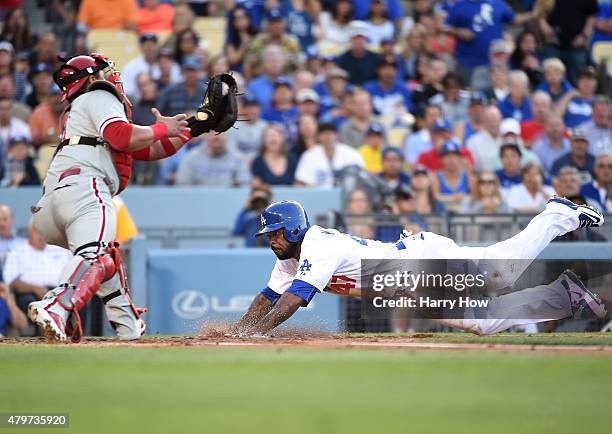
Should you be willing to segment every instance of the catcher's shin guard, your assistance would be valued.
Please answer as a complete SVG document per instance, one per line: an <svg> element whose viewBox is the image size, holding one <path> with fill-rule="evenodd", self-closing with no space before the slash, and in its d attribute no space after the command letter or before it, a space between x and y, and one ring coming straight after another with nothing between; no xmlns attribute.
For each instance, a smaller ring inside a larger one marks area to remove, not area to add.
<svg viewBox="0 0 612 434"><path fill-rule="evenodd" d="M104 302L106 313L111 326L116 332L120 339L132 340L137 339L144 334L147 325L141 316L148 310L144 307L139 308L134 305L132 300L127 279L127 275L121 257L119 243L114 242L109 245L108 252L113 257L118 274L120 283L120 289L105 295L99 294Z"/></svg>
<svg viewBox="0 0 612 434"><path fill-rule="evenodd" d="M102 282L109 280L116 273L116 267L113 256L107 252L92 258L84 258L79 264L71 276L64 291L58 295L58 303L65 309L71 312L69 320L67 324L67 333L72 335L72 342L79 342L82 336L82 327L79 310L84 307L96 292Z"/></svg>

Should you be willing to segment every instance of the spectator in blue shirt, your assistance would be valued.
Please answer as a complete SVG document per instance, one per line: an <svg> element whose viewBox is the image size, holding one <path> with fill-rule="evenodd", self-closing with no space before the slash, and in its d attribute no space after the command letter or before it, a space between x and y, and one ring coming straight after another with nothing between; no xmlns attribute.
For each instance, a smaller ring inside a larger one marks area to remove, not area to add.
<svg viewBox="0 0 612 434"><path fill-rule="evenodd" d="M182 69L183 81L174 85L166 87L161 93L157 103L158 109L167 116L172 116L177 114L195 110L200 105L206 86L199 78L199 74L202 68L202 64L198 58L194 56L188 56L183 60Z"/></svg>
<svg viewBox="0 0 612 434"><path fill-rule="evenodd" d="M535 18L535 14L531 12L516 15L508 5L503 0L460 0L450 7L447 18L448 32L457 38L456 54L459 65L459 71L467 84L471 82L471 74L474 67L489 64L489 46L491 41L503 38L503 24L521 25Z"/></svg>
<svg viewBox="0 0 612 434"><path fill-rule="evenodd" d="M353 12L355 19L362 20L367 19L369 10L370 10L371 0L353 0ZM396 21L403 17L404 13L403 12L400 0L383 0L386 6L388 16L390 20Z"/></svg>
<svg viewBox="0 0 612 434"><path fill-rule="evenodd" d="M377 70L378 80L368 82L362 87L371 94L373 108L376 115L389 116L395 115L399 112L411 111L411 96L406 86L403 82L397 80L397 73L398 67L395 58L384 58L379 62Z"/></svg>
<svg viewBox="0 0 612 434"><path fill-rule="evenodd" d="M343 69L348 72L350 83L360 85L376 78L376 70L381 56L367 49L368 33L368 28L365 22L359 21L353 21L350 25L350 30L351 35L350 42L350 49L337 58L337 64Z"/></svg>
<svg viewBox="0 0 612 434"><path fill-rule="evenodd" d="M263 110L271 107L274 84L283 72L285 61L285 55L282 49L276 46L269 46L264 49L262 57L263 74L251 80L247 88L248 92L256 98Z"/></svg>
<svg viewBox="0 0 612 434"><path fill-rule="evenodd" d="M596 15L595 20L593 36L591 42L593 44L602 41L612 41L612 0L599 0L599 13Z"/></svg>
<svg viewBox="0 0 612 434"><path fill-rule="evenodd" d="M303 0L291 0L292 10L288 13L287 20L287 31L299 40L302 52L305 52L309 47L314 46L315 42L314 35L314 30L315 22L313 18L305 9Z"/></svg>
<svg viewBox="0 0 612 434"><path fill-rule="evenodd" d="M245 238L245 247L267 247L267 240L263 239L266 237L255 237L255 233L261 228L261 223L260 219L261 213L270 203L272 198L272 193L268 186L260 185L252 188L248 198L246 206L242 209L237 218L232 233L233 236L241 236Z"/></svg>
<svg viewBox="0 0 612 434"><path fill-rule="evenodd" d="M612 185L612 155L603 154L597 157L594 168L595 176L591 182L587 183L582 186L580 194L586 199L588 204L595 206L605 212L609 212L609 200L608 193L609 189Z"/></svg>
<svg viewBox="0 0 612 434"><path fill-rule="evenodd" d="M500 148L500 157L503 167L495 172L499 180L500 189L505 190L509 189L514 186L521 184L521 166L522 152L517 141L506 139Z"/></svg>
<svg viewBox="0 0 612 434"><path fill-rule="evenodd" d="M564 116L565 123L568 128L575 128L584 123L592 120L592 106L595 90L597 86L597 77L595 69L589 66L579 73L577 84L577 88L567 93L560 101L558 105L558 112Z"/></svg>
<svg viewBox="0 0 612 434"><path fill-rule="evenodd" d="M297 120L299 112L294 102L293 90L291 81L285 78L279 78L275 83L271 107L262 111L262 119L270 123L274 123L282 125L291 141L294 142L292 139L296 137L297 133Z"/></svg>
<svg viewBox="0 0 612 434"><path fill-rule="evenodd" d="M565 77L566 75L566 67L560 59L552 57L543 61L543 71L544 77L535 90L541 90L549 94L553 102L557 102L567 93L573 89L573 87Z"/></svg>
<svg viewBox="0 0 612 434"><path fill-rule="evenodd" d="M527 76L523 71L517 70L510 72L508 79L509 93L507 97L497 104L503 118L514 118L519 122L529 120L533 118L529 94L529 80Z"/></svg>
<svg viewBox="0 0 612 434"><path fill-rule="evenodd" d="M254 181L270 185L292 185L294 182L295 171L297 166L297 159L293 153L288 153L287 146L287 140L284 128L278 125L269 125L265 131L259 156L254 159L251 167L251 171Z"/></svg>

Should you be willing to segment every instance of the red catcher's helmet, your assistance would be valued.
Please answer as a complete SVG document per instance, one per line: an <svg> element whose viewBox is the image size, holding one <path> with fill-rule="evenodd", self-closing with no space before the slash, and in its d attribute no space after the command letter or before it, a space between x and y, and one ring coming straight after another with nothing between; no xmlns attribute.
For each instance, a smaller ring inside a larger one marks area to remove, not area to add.
<svg viewBox="0 0 612 434"><path fill-rule="evenodd" d="M54 79L62 91L62 101L69 100L83 88L87 81L88 77L103 69L109 65L103 65L98 62L91 56L81 55L69 59L54 73Z"/></svg>

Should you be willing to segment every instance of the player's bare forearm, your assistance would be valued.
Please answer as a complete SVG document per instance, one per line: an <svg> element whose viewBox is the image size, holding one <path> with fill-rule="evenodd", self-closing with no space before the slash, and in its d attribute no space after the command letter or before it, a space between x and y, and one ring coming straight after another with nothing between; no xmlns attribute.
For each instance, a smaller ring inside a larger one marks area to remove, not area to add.
<svg viewBox="0 0 612 434"><path fill-rule="evenodd" d="M246 313L242 317L236 324L234 327L236 332L239 332L247 330L253 327L266 315L271 311L274 306L270 300L261 294L258 294L254 299Z"/></svg>
<svg viewBox="0 0 612 434"><path fill-rule="evenodd" d="M249 330L249 334L263 334L267 333L291 317L299 308L302 304L304 300L300 297L294 294L286 292L279 299L272 310L259 321L254 327Z"/></svg>

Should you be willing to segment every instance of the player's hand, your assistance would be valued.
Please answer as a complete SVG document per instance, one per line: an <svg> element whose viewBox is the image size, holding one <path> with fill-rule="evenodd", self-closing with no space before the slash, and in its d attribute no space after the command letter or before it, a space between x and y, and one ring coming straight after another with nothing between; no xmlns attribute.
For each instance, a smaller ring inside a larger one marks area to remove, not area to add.
<svg viewBox="0 0 612 434"><path fill-rule="evenodd" d="M184 114L180 114L170 117L162 116L160 112L156 108L152 108L151 111L156 118L156 122L160 122L165 124L168 128L168 137L178 137L185 141L189 140L189 136L188 134L190 130L188 126L186 120L187 116Z"/></svg>

